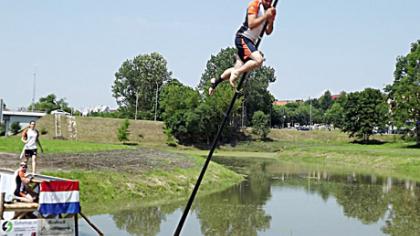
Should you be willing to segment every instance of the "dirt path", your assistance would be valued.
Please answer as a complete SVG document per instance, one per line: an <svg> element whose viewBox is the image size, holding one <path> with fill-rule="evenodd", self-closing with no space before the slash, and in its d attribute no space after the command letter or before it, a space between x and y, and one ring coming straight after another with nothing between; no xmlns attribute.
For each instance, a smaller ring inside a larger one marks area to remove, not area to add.
<svg viewBox="0 0 420 236"><path fill-rule="evenodd" d="M190 158L180 154L169 153L152 149L139 148L134 150L119 150L93 153L61 154L41 154L41 155L37 162L37 172L49 170L55 171L59 170L63 171L75 169L86 170L95 170L122 171L130 173L143 173L153 169L168 170L176 168L186 168L194 166L194 161ZM0 168L17 169L20 161L18 154L0 153Z"/></svg>

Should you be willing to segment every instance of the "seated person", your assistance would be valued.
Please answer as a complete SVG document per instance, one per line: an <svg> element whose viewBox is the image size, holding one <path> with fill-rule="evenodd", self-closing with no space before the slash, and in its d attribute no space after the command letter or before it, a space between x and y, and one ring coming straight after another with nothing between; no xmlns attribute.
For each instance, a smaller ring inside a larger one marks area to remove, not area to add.
<svg viewBox="0 0 420 236"><path fill-rule="evenodd" d="M14 193L18 200L22 201L23 202L34 202L36 198L36 194L29 185L29 182L30 184L32 178L27 176L26 172L27 168L27 164L25 162L21 162L20 165L19 169L17 170L16 181L16 189Z"/></svg>

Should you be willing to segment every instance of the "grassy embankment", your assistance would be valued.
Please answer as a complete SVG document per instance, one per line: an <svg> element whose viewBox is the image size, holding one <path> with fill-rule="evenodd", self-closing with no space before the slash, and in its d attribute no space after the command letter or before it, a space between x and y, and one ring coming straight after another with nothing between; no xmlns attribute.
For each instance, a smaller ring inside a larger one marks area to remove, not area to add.
<svg viewBox="0 0 420 236"><path fill-rule="evenodd" d="M234 147L225 145L216 152L216 156L249 161L265 161L282 163L290 165L300 165L312 168L326 170L332 172L355 172L368 174L372 173L380 175L391 176L410 179L420 181L420 148L412 148L414 142L403 142L398 136L392 135L379 135L372 137L385 143L381 144L371 145L356 144L344 134L337 131L312 131L308 132L289 130L272 130L270 137L274 141L268 142L260 142L256 141L248 142L243 142ZM183 152L199 155L206 155L206 151L200 151L192 149L188 149ZM273 165L272 168L281 168L281 165Z"/></svg>
<svg viewBox="0 0 420 236"><path fill-rule="evenodd" d="M90 214L111 212L130 207L135 198L138 205L146 205L183 199L187 197L194 186L195 182L204 160L196 155L188 155L185 159L185 167L169 167L171 160L161 160L148 156L146 162L154 163L152 169L145 169L140 166L134 171L126 171L122 168L118 168L119 157L115 155L117 168L71 169L62 168L58 171L47 167L42 173L49 175L79 180L81 184L81 197L84 210ZM47 135L43 135L41 139L46 155L51 155L60 158L60 153L93 153L121 149L133 149L141 147L130 146L119 144L116 136L117 130L123 120L119 119L87 118L77 117L78 141L62 140L56 140L52 139L54 133L53 116L46 116L37 122L37 129L42 130L47 130ZM140 143L144 146L159 146L164 144L165 137L162 131L163 124L159 122L143 121L131 121L129 139L132 144ZM242 181L243 177L220 165L212 163L209 168L199 193L206 194L224 189ZM23 145L20 141L20 137L0 138L0 152L19 154ZM62 130L64 138L69 137L63 118Z"/></svg>
<svg viewBox="0 0 420 236"><path fill-rule="evenodd" d="M332 172L346 172L353 171L362 173L392 176L400 178L406 178L420 181L420 149L410 148L414 143L400 141L398 136L388 135L372 137L377 140L382 140L385 144L377 145L369 145L353 144L346 134L335 131L316 131L272 130L270 137L272 141L268 142L250 141L242 142L233 147L226 145L219 148L215 153L216 157L232 160L266 162L275 163L268 166L270 171L275 172L285 164L325 170ZM161 150L186 154L193 157L197 164L195 168L190 168L191 173L179 174L179 171L189 171L178 169L171 172L167 172L157 169L140 177L148 179L145 184L138 180L132 181L136 187L130 189L123 186L133 186L124 184L128 176L122 173L103 174L73 171L65 173L65 177L73 177L81 180L85 187L95 189L97 178L103 179L102 184L107 185L101 191L107 194L102 198L117 198L121 195L126 196L133 194L137 196L151 196L151 199L171 191L178 196L182 196L181 191L196 178L202 159L195 157L207 155L208 151L189 147L179 146L175 148L165 146L165 137L162 131L163 122L139 121L130 121L130 142L138 143L139 147L151 147ZM103 147L122 148L128 148L117 143L116 131L123 120L120 119L86 118L77 118L78 126L78 139L84 142L94 142L96 146L90 150L99 150ZM50 115L38 121L38 128L46 127L48 134L45 138L49 139L54 131L52 126L53 120ZM44 140L46 150L51 144L51 150L58 152L64 150L65 144L59 142L72 143L68 141L60 141ZM226 178L226 186L237 180L235 175ZM112 183L122 182L121 188L114 192ZM65 149L73 151L77 150L84 151L77 148L84 145L78 145ZM102 146L97 143L113 143L117 146L106 144ZM179 178L169 179L175 175L185 176ZM204 180L213 180L219 177L213 176ZM147 189L148 193L142 193L140 189ZM157 189L156 194L148 190ZM164 184L160 183L165 179L169 180ZM63 136L68 135L63 128ZM57 151L52 147L58 147Z"/></svg>
<svg viewBox="0 0 420 236"><path fill-rule="evenodd" d="M372 139L383 141L385 144L371 145L354 144L346 134L336 131L302 131L273 129L269 137L274 141L268 142L260 142L256 141L242 142L234 147L227 145L223 146L217 150L215 155L248 160L260 159L283 162L290 164L304 165L338 172L356 171L364 173L372 173L416 180L420 180L420 149L410 148L414 143L404 142L396 135L375 135ZM152 147L167 151L206 156L208 152L189 147L180 146L176 148L170 148L165 145L165 137L162 132L163 122L131 121L131 128L130 141L139 142L139 146ZM108 127L113 127L115 135L121 120L117 119L84 118L80 124L86 134L80 133L81 140L95 140L95 142L102 142L100 138L106 136L103 130L97 131L92 127L100 127L101 121ZM111 140L116 143L116 136ZM43 121L48 121L44 117Z"/></svg>
<svg viewBox="0 0 420 236"><path fill-rule="evenodd" d="M191 156L195 163L193 167L185 168L176 168L171 170L157 169L143 173L129 173L113 171L89 171L73 170L66 172L45 172L45 174L79 180L81 184L81 198L85 211L91 214L104 213L108 213L135 206L145 206L182 200L187 198L193 188L204 160L196 156ZM199 195L220 191L242 181L243 177L228 169L215 163L211 163L200 188Z"/></svg>

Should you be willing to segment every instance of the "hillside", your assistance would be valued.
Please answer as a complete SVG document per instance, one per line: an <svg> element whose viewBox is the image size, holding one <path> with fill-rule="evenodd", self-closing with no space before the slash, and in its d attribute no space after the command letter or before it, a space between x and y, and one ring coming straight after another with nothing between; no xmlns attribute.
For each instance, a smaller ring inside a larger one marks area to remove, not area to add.
<svg viewBox="0 0 420 236"><path fill-rule="evenodd" d="M82 141L105 143L118 143L117 134L117 130L124 120L120 119L95 117L81 117L77 116L76 118L77 140ZM130 120L129 133L130 131L129 142L152 143L165 143L166 138L163 132L164 123L160 122L139 120ZM53 115L48 115L37 121L37 127L39 131L46 130L47 134L42 135L42 138L52 139L55 135L55 126L54 124L55 120ZM68 130L68 118L61 116L61 126L62 136L66 139L70 139L70 133Z"/></svg>

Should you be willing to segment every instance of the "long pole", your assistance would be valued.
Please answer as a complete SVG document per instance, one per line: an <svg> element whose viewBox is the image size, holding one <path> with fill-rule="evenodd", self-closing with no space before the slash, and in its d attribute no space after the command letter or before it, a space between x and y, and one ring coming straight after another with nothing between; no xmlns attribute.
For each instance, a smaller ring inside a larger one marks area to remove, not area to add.
<svg viewBox="0 0 420 236"><path fill-rule="evenodd" d="M224 120L219 128L216 136L213 141L212 147L205 162L192 192L185 208L182 216L175 231L174 235L179 236L182 230L184 224L196 195L201 184L203 178L210 162L216 147L221 134L226 124L232 110L234 104L236 100L240 93L239 91L242 87L242 85L246 78L247 74L248 73L244 73L241 78L239 82L230 104L224 116ZM256 48L258 49L260 43L264 35L267 26L267 22L266 22L260 35L259 39L256 44ZM275 0L272 7L276 7L277 3L277 0Z"/></svg>

